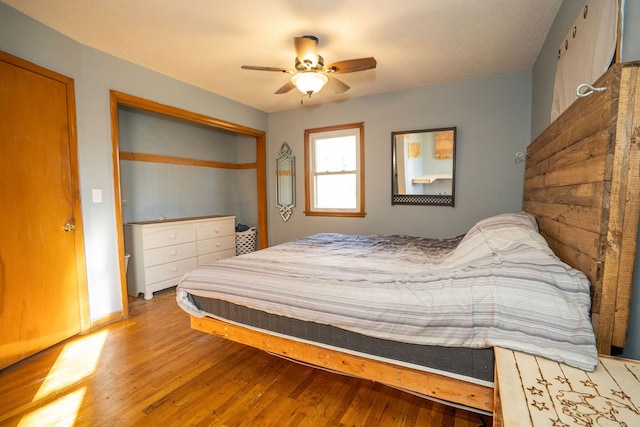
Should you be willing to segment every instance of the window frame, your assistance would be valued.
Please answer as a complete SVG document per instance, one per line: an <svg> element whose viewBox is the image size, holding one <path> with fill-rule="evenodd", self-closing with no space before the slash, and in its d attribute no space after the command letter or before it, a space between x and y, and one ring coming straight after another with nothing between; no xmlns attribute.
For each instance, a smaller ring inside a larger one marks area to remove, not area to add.
<svg viewBox="0 0 640 427"><path fill-rule="evenodd" d="M354 123L307 129L304 132L305 179L305 215L310 216L345 217L363 217L366 215L365 208L365 182L364 178L365 174L364 155L364 122ZM348 131L357 138L356 145L356 209L315 208L311 201L314 200L315 193L313 165L314 160L313 155L312 144L315 139L330 138L332 134L339 133L342 131Z"/></svg>

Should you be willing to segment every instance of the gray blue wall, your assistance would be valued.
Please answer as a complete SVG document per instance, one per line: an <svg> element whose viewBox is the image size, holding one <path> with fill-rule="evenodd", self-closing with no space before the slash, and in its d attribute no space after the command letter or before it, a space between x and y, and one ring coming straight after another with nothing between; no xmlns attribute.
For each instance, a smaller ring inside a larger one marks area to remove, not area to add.
<svg viewBox="0 0 640 427"><path fill-rule="evenodd" d="M640 1L636 0L624 0L625 4L623 14L623 18L624 22L623 27L623 42L621 48L621 61L632 61L640 59Z"/></svg>
<svg viewBox="0 0 640 427"><path fill-rule="evenodd" d="M479 219L497 213L521 209L524 164L514 162L516 152L524 150L530 141L531 72L508 74L398 92L358 98L338 103L296 109L269 114L268 158L274 159L281 144L286 141L292 149L297 161L296 196L298 204L288 222L282 222L274 206L270 206L270 243L279 243L309 234L326 231L367 234L380 233L397 233L437 237L449 237L463 233ZM365 122L365 158L366 218L352 218L305 217L304 212L304 129L354 122ZM391 132L396 131L448 127L457 126L455 207L438 207L391 205ZM274 183L270 181L271 191L275 191Z"/></svg>

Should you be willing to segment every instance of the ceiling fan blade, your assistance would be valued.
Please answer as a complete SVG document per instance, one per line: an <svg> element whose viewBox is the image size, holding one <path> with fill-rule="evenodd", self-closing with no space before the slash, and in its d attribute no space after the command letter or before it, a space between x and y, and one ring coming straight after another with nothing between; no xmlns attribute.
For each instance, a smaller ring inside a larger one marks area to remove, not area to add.
<svg viewBox="0 0 640 427"><path fill-rule="evenodd" d="M273 71L287 73L293 72L289 70L284 68L274 67L256 66L246 65L242 65L241 68L244 69L248 70L267 71Z"/></svg>
<svg viewBox="0 0 640 427"><path fill-rule="evenodd" d="M337 94L343 93L350 89L348 85L332 76L328 75L327 74L328 80L327 84L323 87Z"/></svg>
<svg viewBox="0 0 640 427"><path fill-rule="evenodd" d="M377 62L374 57L366 57L368 58L363 58L340 61L330 64L324 69L329 72L338 73L347 73L361 71L376 68Z"/></svg>
<svg viewBox="0 0 640 427"><path fill-rule="evenodd" d="M314 36L308 35L298 37L294 37L294 43L296 51L296 56L300 63L304 64L309 63L311 67L315 67L318 62L318 56L317 51L318 39Z"/></svg>
<svg viewBox="0 0 640 427"><path fill-rule="evenodd" d="M288 92L295 88L294 84L290 81L288 82L275 92L275 94L283 94Z"/></svg>

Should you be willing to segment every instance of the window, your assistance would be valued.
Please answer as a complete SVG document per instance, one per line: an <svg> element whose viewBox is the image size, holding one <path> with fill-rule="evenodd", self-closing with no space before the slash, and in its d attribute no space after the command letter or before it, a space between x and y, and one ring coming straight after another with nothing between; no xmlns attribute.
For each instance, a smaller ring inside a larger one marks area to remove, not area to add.
<svg viewBox="0 0 640 427"><path fill-rule="evenodd" d="M364 131L363 123L350 124L305 130L305 215L320 216L341 216L364 217Z"/></svg>

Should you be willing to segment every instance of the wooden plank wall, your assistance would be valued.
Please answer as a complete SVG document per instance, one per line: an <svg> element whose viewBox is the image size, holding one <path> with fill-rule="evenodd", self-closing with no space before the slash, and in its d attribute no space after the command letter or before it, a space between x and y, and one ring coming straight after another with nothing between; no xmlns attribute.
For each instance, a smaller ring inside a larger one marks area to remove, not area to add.
<svg viewBox="0 0 640 427"><path fill-rule="evenodd" d="M592 318L600 354L610 354L612 346L625 347L626 340L640 206L640 188L638 142L640 138L640 62L613 65L594 85L605 90L577 100L559 117L528 147L524 187L523 209L536 217L541 232L557 255L568 264L584 272L592 282Z"/></svg>

